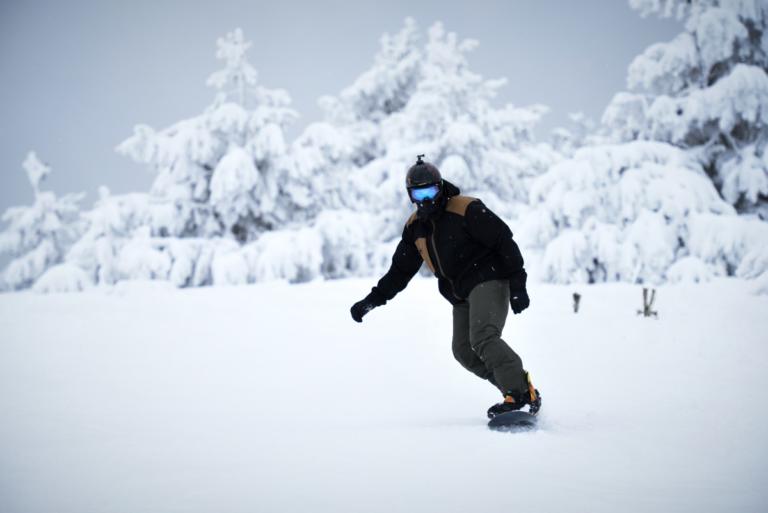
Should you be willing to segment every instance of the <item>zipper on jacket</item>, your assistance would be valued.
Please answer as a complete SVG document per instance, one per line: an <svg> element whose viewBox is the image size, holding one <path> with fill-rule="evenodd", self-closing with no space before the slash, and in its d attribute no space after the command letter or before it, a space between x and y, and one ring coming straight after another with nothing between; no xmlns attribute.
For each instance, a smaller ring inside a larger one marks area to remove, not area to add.
<svg viewBox="0 0 768 513"><path fill-rule="evenodd" d="M448 282L451 288L451 293L457 300L462 301L462 300L455 292L455 288L451 280L447 276L444 272L440 260L435 240L436 224L434 220L431 220L432 228L433 228L431 236L432 247L438 269L443 278Z"/></svg>

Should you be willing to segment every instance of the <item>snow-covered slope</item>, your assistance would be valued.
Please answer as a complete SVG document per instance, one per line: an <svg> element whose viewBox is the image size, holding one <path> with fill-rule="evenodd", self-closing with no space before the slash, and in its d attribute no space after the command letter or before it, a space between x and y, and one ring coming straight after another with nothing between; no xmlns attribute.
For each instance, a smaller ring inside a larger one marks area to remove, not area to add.
<svg viewBox="0 0 768 513"><path fill-rule="evenodd" d="M664 286L657 295L658 321L636 316L642 297L639 287L620 284L581 287L582 311L574 316L569 302L575 287L531 285L532 309L509 319L504 337L521 353L545 399L540 430L530 433L496 433L485 428L485 408L498 399L495 391L453 362L450 347L450 306L438 296L434 281L417 278L403 294L358 325L349 318L348 307L367 292L372 282L351 280L290 286L282 284L178 290L155 284L134 283L72 295L0 294L0 510L4 512L395 512L542 511L546 512L719 511L768 511L768 423L768 346L765 334L768 298L751 296L745 282L724 279L697 286Z"/></svg>

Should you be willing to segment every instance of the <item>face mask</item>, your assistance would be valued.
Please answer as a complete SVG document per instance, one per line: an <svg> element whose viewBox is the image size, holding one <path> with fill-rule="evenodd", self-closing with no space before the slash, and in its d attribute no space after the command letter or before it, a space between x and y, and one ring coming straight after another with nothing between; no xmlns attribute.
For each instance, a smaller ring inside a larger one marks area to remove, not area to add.
<svg viewBox="0 0 768 513"><path fill-rule="evenodd" d="M442 210L442 206L440 202L428 201L417 203L417 214L418 218L425 220L434 217L439 214Z"/></svg>

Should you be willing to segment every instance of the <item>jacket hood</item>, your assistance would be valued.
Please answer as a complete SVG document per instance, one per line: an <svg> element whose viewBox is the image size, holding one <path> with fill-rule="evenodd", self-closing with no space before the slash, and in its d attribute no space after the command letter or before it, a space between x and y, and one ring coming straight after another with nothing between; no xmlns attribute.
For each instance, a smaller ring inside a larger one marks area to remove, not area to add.
<svg viewBox="0 0 768 513"><path fill-rule="evenodd" d="M443 179L444 194L446 198L449 198L460 195L460 189L456 186L447 180Z"/></svg>

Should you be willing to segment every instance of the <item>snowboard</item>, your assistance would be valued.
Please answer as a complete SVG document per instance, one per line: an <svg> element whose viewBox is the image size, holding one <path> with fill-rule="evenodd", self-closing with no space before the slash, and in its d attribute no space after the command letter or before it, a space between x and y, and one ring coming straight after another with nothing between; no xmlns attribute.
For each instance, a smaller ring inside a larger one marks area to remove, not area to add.
<svg viewBox="0 0 768 513"><path fill-rule="evenodd" d="M536 415L523 411L518 410L501 414L494 417L488 422L488 426L491 430L504 431L525 431L534 429L537 424L537 419Z"/></svg>

